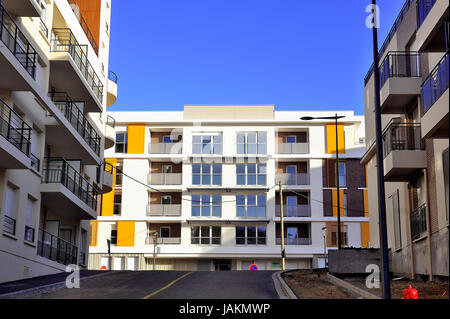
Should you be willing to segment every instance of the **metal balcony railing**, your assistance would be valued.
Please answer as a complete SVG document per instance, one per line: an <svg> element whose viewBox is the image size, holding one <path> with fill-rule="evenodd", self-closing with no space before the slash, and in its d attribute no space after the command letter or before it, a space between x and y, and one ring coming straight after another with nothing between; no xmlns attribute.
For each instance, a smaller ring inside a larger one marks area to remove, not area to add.
<svg viewBox="0 0 450 319"><path fill-rule="evenodd" d="M117 74L110 70L109 69L108 75L108 79L117 84L118 82L118 78Z"/></svg>
<svg viewBox="0 0 450 319"><path fill-rule="evenodd" d="M0 2L0 39L12 53L20 63L31 76L34 80L36 71L36 57L37 55L36 51L30 43L25 36L20 30L14 21L14 20L4 8Z"/></svg>
<svg viewBox="0 0 450 319"><path fill-rule="evenodd" d="M80 45L70 29L64 28L53 28L50 51L53 52L65 52L69 53L77 67L87 82L89 87L93 90L94 94L99 100L101 103L103 96L103 85L93 68L88 59L87 52L87 45Z"/></svg>
<svg viewBox="0 0 450 319"><path fill-rule="evenodd" d="M392 151L397 150L425 150L425 145L424 141L421 136L421 125L417 123L390 123L383 133L382 139L383 145L383 159L387 157Z"/></svg>
<svg viewBox="0 0 450 319"><path fill-rule="evenodd" d="M13 235L15 235L16 229L16 220L13 218L6 215L4 217L3 232Z"/></svg>
<svg viewBox="0 0 450 319"><path fill-rule="evenodd" d="M423 204L412 212L410 216L411 232L412 240L417 239L421 237L427 232L426 215L426 206L427 205Z"/></svg>
<svg viewBox="0 0 450 319"><path fill-rule="evenodd" d="M92 47L98 57L98 47L97 43L88 26L85 20L80 11L79 7L76 2L75 0L68 0L68 2L72 9L83 30L92 46Z"/></svg>
<svg viewBox="0 0 450 319"><path fill-rule="evenodd" d="M11 108L0 98L0 135L4 137L10 143L26 155L29 156L30 154L31 138L31 127Z"/></svg>
<svg viewBox="0 0 450 319"><path fill-rule="evenodd" d="M308 204L303 204L301 205L283 205L283 216L286 217L311 217L311 206ZM281 214L281 205L276 205L275 210L275 216L280 218Z"/></svg>
<svg viewBox="0 0 450 319"><path fill-rule="evenodd" d="M281 174L276 174L276 183L278 183L281 181L283 185L309 185L310 183L310 177L309 173L300 173L294 174L285 173Z"/></svg>
<svg viewBox="0 0 450 319"><path fill-rule="evenodd" d="M388 52L380 68L380 88L382 88L389 78L402 77L400 78L420 77L420 54L417 52Z"/></svg>
<svg viewBox="0 0 450 319"><path fill-rule="evenodd" d="M180 244L181 242L181 238L179 237L159 237L156 239L156 243L157 245L174 244ZM151 237L146 237L145 242L146 245L153 245L154 243L154 239Z"/></svg>
<svg viewBox="0 0 450 319"><path fill-rule="evenodd" d="M49 30L45 23L42 19L40 19L39 24L40 30L42 31L46 38L48 38L49 34Z"/></svg>
<svg viewBox="0 0 450 319"><path fill-rule="evenodd" d="M309 143L278 143L277 146L277 153L280 154L308 154L309 152Z"/></svg>
<svg viewBox="0 0 450 319"><path fill-rule="evenodd" d="M437 65L433 69L427 77L422 84L421 91L421 98L422 114L425 114L431 107L439 98L449 87L449 52L447 52L441 59Z"/></svg>
<svg viewBox="0 0 450 319"><path fill-rule="evenodd" d="M76 130L80 136L84 139L91 149L98 155L100 154L100 149L101 139L100 135L89 122L80 109L83 109L84 102L74 102L68 94L64 92L50 92L49 95L52 100L57 108L61 111L64 116Z"/></svg>
<svg viewBox="0 0 450 319"><path fill-rule="evenodd" d="M32 168L39 172L40 168L40 159L35 156L34 154L30 153L31 165Z"/></svg>
<svg viewBox="0 0 450 319"><path fill-rule="evenodd" d="M180 173L149 173L148 176L148 183L151 185L181 185L182 179L182 174Z"/></svg>
<svg viewBox="0 0 450 319"><path fill-rule="evenodd" d="M417 30L420 27L430 11L437 0L417 0L416 6L417 12Z"/></svg>
<svg viewBox="0 0 450 319"><path fill-rule="evenodd" d="M53 235L50 233L42 229L39 230L37 253L40 256L52 260L65 265L72 264L77 264L77 260L78 248L74 245L72 243L68 242L63 239Z"/></svg>
<svg viewBox="0 0 450 319"><path fill-rule="evenodd" d="M93 186L88 181L82 177L82 175L71 166L62 158L45 158L42 175L42 183L60 183L63 185L76 196L94 210L97 208L97 192Z"/></svg>
<svg viewBox="0 0 450 319"><path fill-rule="evenodd" d="M149 143L149 153L152 154L181 154L182 152L182 142L180 141L181 142L161 143Z"/></svg>
<svg viewBox="0 0 450 319"><path fill-rule="evenodd" d="M147 207L147 216L168 216L170 217L181 216L181 205L179 204L148 204Z"/></svg>
<svg viewBox="0 0 450 319"><path fill-rule="evenodd" d="M310 238L285 238L284 240L284 244L287 245L311 245L312 243L312 239ZM276 238L276 245L281 245L281 238Z"/></svg>

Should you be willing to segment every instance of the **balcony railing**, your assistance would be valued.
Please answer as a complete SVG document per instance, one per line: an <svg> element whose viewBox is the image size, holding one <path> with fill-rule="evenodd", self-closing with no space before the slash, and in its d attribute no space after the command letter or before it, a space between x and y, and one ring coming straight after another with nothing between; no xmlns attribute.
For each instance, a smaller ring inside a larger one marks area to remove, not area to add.
<svg viewBox="0 0 450 319"><path fill-rule="evenodd" d="M148 176L148 183L152 185L181 185L182 179L182 174L180 173L149 173Z"/></svg>
<svg viewBox="0 0 450 319"><path fill-rule="evenodd" d="M40 30L42 31L46 38L48 38L49 34L49 32L48 28L45 23L42 19L40 19L39 24Z"/></svg>
<svg viewBox="0 0 450 319"><path fill-rule="evenodd" d="M285 173L281 174L276 174L276 183L278 183L281 181L283 185L309 185L310 183L310 177L309 173L300 173L294 174Z"/></svg>
<svg viewBox="0 0 450 319"><path fill-rule="evenodd" d="M76 196L94 210L97 208L97 193L93 186L88 181L82 177L82 175L71 166L62 158L45 158L42 175L42 183L60 183L63 185Z"/></svg>
<svg viewBox="0 0 450 319"><path fill-rule="evenodd" d="M39 172L40 168L40 159L35 156L34 154L30 153L31 165L31 167L35 170Z"/></svg>
<svg viewBox="0 0 450 319"><path fill-rule="evenodd" d="M416 52L388 52L380 68L380 88L382 88L389 78L400 77L402 78L419 77L421 76L420 71L420 54Z"/></svg>
<svg viewBox="0 0 450 319"><path fill-rule="evenodd" d="M312 243L312 239L310 238L285 238L284 240L284 244L287 245L311 245ZM276 238L276 245L281 245L281 238Z"/></svg>
<svg viewBox="0 0 450 319"><path fill-rule="evenodd" d="M65 265L72 264L77 264L77 258L78 250L76 246L71 243L66 241L63 239L53 235L50 233L42 229L39 230L37 253L43 257Z"/></svg>
<svg viewBox="0 0 450 319"><path fill-rule="evenodd" d="M79 7L76 2L75 0L67 0L70 5L74 13L82 28L93 48L96 54L97 56L98 54L98 47L97 43L88 26L85 20L80 11Z"/></svg>
<svg viewBox="0 0 450 319"><path fill-rule="evenodd" d="M14 21L14 20L4 8L0 3L0 39L12 53L16 58L19 62L32 77L35 78L36 68L36 58L37 54L36 51L30 43L25 36L20 30Z"/></svg>
<svg viewBox="0 0 450 319"><path fill-rule="evenodd" d="M426 78L422 85L421 92L421 96L422 114L425 114L431 107L439 98L449 87L449 52L447 52Z"/></svg>
<svg viewBox="0 0 450 319"><path fill-rule="evenodd" d="M236 237L236 245L266 245L266 237Z"/></svg>
<svg viewBox="0 0 450 319"><path fill-rule="evenodd" d="M50 92L49 95L57 108L61 111L64 116L76 130L80 136L84 139L91 149L98 155L100 154L100 150L101 138L100 136L84 115L80 108L83 109L84 102L74 102L68 94L64 92Z"/></svg>
<svg viewBox="0 0 450 319"><path fill-rule="evenodd" d="M169 216L167 217L181 216L181 205L179 204L151 204L147 205L147 216Z"/></svg>
<svg viewBox="0 0 450 319"><path fill-rule="evenodd" d="M420 27L430 11L437 0L417 0L416 6L417 10L417 30Z"/></svg>
<svg viewBox="0 0 450 319"><path fill-rule="evenodd" d="M2 136L9 142L26 155L29 156L30 152L31 138L31 127L11 108L0 98L0 135Z"/></svg>
<svg viewBox="0 0 450 319"><path fill-rule="evenodd" d="M307 204L302 204L304 205L283 205L283 216L286 217L311 217L311 206ZM281 205L276 205L275 210L275 216L280 218L281 214Z"/></svg>
<svg viewBox="0 0 450 319"><path fill-rule="evenodd" d="M3 232L13 235L15 235L16 229L16 220L13 218L6 215L4 217Z"/></svg>
<svg viewBox="0 0 450 319"><path fill-rule="evenodd" d="M156 241L157 245L174 244L180 244L181 242L181 238L179 237L158 237ZM154 239L151 237L146 237L145 242L146 245L153 245L154 243Z"/></svg>
<svg viewBox="0 0 450 319"><path fill-rule="evenodd" d="M421 237L427 232L426 213L426 206L424 203L423 205L419 207L412 212L410 216L411 230L411 235L413 240Z"/></svg>
<svg viewBox="0 0 450 319"><path fill-rule="evenodd" d="M109 69L108 75L108 79L117 84L118 82L118 78L117 74L110 70Z"/></svg>
<svg viewBox="0 0 450 319"><path fill-rule="evenodd" d="M182 152L182 142L172 142L170 143L149 143L149 153L152 154L181 154Z"/></svg>
<svg viewBox="0 0 450 319"><path fill-rule="evenodd" d="M103 85L93 68L88 59L87 52L87 45L80 45L70 29L64 28L54 28L51 41L51 52L65 52L69 53L73 60L97 98L98 98L101 103L103 96Z"/></svg>
<svg viewBox="0 0 450 319"><path fill-rule="evenodd" d="M399 150L425 150L425 145L424 141L421 136L421 125L417 123L393 123L388 126L383 134L382 138L383 146L383 158L386 158L392 151Z"/></svg>
<svg viewBox="0 0 450 319"><path fill-rule="evenodd" d="M111 126L109 127L115 128L115 119L112 117L108 115L107 116L106 125Z"/></svg>
<svg viewBox="0 0 450 319"><path fill-rule="evenodd" d="M309 152L309 143L278 143L277 146L277 153L280 154L308 154Z"/></svg>

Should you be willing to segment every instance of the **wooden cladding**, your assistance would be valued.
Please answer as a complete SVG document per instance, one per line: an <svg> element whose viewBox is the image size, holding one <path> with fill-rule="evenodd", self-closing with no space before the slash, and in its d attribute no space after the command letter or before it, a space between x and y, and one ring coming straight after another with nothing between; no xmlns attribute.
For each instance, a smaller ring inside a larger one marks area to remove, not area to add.
<svg viewBox="0 0 450 319"><path fill-rule="evenodd" d="M90 221L90 237L89 246L97 246L98 230L98 221Z"/></svg>

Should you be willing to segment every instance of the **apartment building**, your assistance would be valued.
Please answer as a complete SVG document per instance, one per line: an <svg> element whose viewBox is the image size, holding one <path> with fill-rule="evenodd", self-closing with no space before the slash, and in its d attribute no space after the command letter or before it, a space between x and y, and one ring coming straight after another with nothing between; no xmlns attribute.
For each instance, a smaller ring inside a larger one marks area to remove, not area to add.
<svg viewBox="0 0 450 319"><path fill-rule="evenodd" d="M383 130L382 137L388 235L388 239L392 260L392 271L397 274L411 276L425 276L428 280L434 277L448 279L449 271L449 174L449 139L449 2L445 0L407 0L379 52L380 62L380 106ZM366 166L369 194L370 230L371 234L378 234L378 209L377 186L374 84L373 65L365 78L365 90L366 152L361 162ZM379 236L371 236L372 244L379 248Z"/></svg>
<svg viewBox="0 0 450 319"><path fill-rule="evenodd" d="M367 195L364 166L359 163L365 150L363 117L354 115L352 111L339 112L344 118L337 125L319 120L301 121L300 116L331 116L336 112L316 111L274 111L274 105L206 106L186 105L182 111L107 112L116 120L116 147L105 152L106 160L118 169L113 172L113 192L102 195L101 214L96 221L91 221L91 235L89 253L89 269L152 270L155 257L155 270L247 270L254 263L262 270L280 269L281 239L281 198L283 202L284 230L288 268L301 268L324 267L327 251L337 247L337 197L336 182L340 182L342 241L347 247L368 247L370 240L366 199ZM339 143L340 172L337 178L335 171L336 137ZM282 181L282 198L278 182ZM111 256L107 255L109 240Z"/></svg>
<svg viewBox="0 0 450 319"><path fill-rule="evenodd" d="M104 148L112 147L115 142L114 122L106 116L106 106L112 105L117 97L117 77L108 72L109 40L111 0L0 0L0 253L0 282L4 282L65 271L66 265L73 264L86 268L90 232L89 221L97 217L97 202L99 195L112 190L112 172L103 170Z"/></svg>

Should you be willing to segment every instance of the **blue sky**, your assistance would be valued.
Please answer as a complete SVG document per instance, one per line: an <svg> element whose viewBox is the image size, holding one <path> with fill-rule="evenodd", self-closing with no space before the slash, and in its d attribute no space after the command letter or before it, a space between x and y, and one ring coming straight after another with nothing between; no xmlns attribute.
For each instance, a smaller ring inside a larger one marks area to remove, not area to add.
<svg viewBox="0 0 450 319"><path fill-rule="evenodd" d="M365 9L371 0L320 1L288 0L113 0L112 5L110 67L119 77L117 102L108 111L139 110L182 110L184 104L275 104L277 110L303 109L314 110L355 110L356 114L363 115L363 79L372 61L372 41L371 30L365 27L366 14ZM378 0L381 27L378 34L380 47L396 18L405 0Z"/></svg>

